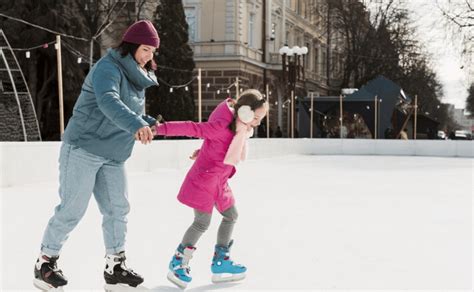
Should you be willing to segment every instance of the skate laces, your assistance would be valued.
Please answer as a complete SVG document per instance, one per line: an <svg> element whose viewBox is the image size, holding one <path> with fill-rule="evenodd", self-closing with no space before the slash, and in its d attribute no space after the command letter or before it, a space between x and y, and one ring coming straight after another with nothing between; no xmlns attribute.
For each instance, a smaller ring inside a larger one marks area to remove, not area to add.
<svg viewBox="0 0 474 292"><path fill-rule="evenodd" d="M62 274L62 272L57 266L57 259L59 258L52 257L50 259L49 257L48 265L54 273L58 273Z"/></svg>
<svg viewBox="0 0 474 292"><path fill-rule="evenodd" d="M126 262L125 264L126 256L124 254L120 254L118 257L118 258L113 259L115 260L119 262L120 262L120 267L124 270L134 275L136 275L136 274L132 269L127 267Z"/></svg>
<svg viewBox="0 0 474 292"><path fill-rule="evenodd" d="M177 270L183 269L187 275L189 274L191 269L188 264L189 264L189 260L192 258L186 258L186 256L182 253L178 251L175 254L175 260L180 264L176 265L173 269L176 271Z"/></svg>

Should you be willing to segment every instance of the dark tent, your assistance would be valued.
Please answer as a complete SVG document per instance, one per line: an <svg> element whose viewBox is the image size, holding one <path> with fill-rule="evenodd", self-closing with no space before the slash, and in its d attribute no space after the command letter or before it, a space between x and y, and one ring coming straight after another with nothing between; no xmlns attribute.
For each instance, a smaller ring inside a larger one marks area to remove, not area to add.
<svg viewBox="0 0 474 292"><path fill-rule="evenodd" d="M387 131L394 133L400 130L402 123L397 123L395 129L392 123L392 117L395 111L399 113L400 105L407 105L411 103L411 98L405 95L402 88L392 81L382 76L380 76L375 79L370 81L359 90L342 98L343 108L343 112L346 116L356 114L362 118L370 131L373 138L375 129L375 100L378 99L377 138L384 138ZM331 115L335 118L339 119L339 96L314 97L314 104L313 137L324 137L321 132L321 121ZM298 100L298 105L299 117L298 121L299 137L309 137L310 125L310 97L306 97ZM407 114L402 112L404 118Z"/></svg>

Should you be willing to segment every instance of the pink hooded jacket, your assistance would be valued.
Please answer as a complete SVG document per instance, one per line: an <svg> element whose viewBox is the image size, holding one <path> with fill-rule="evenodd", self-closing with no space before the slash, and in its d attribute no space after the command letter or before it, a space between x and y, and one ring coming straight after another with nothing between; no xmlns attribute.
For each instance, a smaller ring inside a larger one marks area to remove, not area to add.
<svg viewBox="0 0 474 292"><path fill-rule="evenodd" d="M183 136L203 138L204 141L196 160L188 172L179 192L178 196L178 200L184 204L205 213L211 213L215 204L218 211L222 212L233 206L234 202L233 194L227 182L227 180L233 176L236 171L234 166L225 164L223 162L230 144L233 140L234 134L228 127L234 118L233 112L228 108L227 100L219 104L211 114L209 118L208 122L197 123L189 121L179 122L167 122L157 127L157 134L168 136Z"/></svg>

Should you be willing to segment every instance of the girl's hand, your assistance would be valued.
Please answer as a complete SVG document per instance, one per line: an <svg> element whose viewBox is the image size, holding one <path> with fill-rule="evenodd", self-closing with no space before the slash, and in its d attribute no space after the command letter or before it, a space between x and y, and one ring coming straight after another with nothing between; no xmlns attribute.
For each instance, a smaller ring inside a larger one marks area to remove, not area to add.
<svg viewBox="0 0 474 292"><path fill-rule="evenodd" d="M151 127L152 133L154 136L158 135L158 128L161 124L162 125L158 120L155 125Z"/></svg>
<svg viewBox="0 0 474 292"><path fill-rule="evenodd" d="M197 156L199 155L200 149L196 149L198 150L195 150L191 156L189 158L192 160L196 160Z"/></svg>

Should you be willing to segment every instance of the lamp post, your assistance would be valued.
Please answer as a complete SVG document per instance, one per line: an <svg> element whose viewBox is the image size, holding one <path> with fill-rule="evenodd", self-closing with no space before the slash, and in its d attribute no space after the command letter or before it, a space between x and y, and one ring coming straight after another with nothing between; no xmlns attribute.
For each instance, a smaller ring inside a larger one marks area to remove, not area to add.
<svg viewBox="0 0 474 292"><path fill-rule="evenodd" d="M283 83L287 86L287 90L285 93L286 96L290 95L291 110L290 115L291 122L290 125L291 129L288 129L288 136L294 137L294 124L295 120L294 115L294 97L296 93L296 84L298 80L304 80L304 58L308 51L307 47L302 47L294 46L290 48L286 45L280 48L279 52L282 57L283 74L282 75L283 79ZM303 64L300 63L300 56L303 56Z"/></svg>

